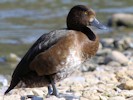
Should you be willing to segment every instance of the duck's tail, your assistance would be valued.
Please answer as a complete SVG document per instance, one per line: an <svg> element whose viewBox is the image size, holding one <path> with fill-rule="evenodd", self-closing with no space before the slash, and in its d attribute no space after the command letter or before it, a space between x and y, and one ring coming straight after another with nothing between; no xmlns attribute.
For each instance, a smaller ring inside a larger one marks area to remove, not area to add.
<svg viewBox="0 0 133 100"><path fill-rule="evenodd" d="M12 78L10 85L6 91L5 91L4 95L5 95L10 91L19 83L20 79L18 78Z"/></svg>

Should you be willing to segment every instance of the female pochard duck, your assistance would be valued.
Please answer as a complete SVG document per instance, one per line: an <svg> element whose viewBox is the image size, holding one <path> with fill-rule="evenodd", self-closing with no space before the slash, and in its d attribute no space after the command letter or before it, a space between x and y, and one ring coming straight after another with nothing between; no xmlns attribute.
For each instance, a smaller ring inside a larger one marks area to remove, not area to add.
<svg viewBox="0 0 133 100"><path fill-rule="evenodd" d="M19 87L20 83L24 83L26 88L27 87L38 87L47 86L48 88L48 94L58 96L58 93L56 88L55 83L71 75L78 67L81 64L91 57L95 55L98 49L99 44L99 40L97 36L88 26L94 26L100 29L106 29L106 27L101 24L100 23L95 17L95 13L92 9L87 7L83 5L75 5L70 11L67 17L67 29L57 30L51 32L47 34L43 34L33 45L28 51L19 63L13 73L11 82L9 87L6 91L5 94L6 94L15 87Z"/></svg>

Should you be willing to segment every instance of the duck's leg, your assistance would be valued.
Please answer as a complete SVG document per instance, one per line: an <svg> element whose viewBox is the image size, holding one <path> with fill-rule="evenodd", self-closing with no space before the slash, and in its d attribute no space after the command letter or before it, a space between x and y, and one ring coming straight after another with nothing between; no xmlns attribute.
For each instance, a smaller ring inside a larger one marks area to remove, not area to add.
<svg viewBox="0 0 133 100"><path fill-rule="evenodd" d="M49 85L47 86L48 90L48 93L46 97L47 98L51 97L49 96L52 95L53 91L51 85Z"/></svg>
<svg viewBox="0 0 133 100"><path fill-rule="evenodd" d="M51 87L51 85L48 85L48 95L50 95L54 92L53 91Z"/></svg>
<svg viewBox="0 0 133 100"><path fill-rule="evenodd" d="M51 76L48 78L50 78L50 82L52 86L53 90L52 96L53 95L54 95L58 97L59 95L58 91L55 85L55 83Z"/></svg>

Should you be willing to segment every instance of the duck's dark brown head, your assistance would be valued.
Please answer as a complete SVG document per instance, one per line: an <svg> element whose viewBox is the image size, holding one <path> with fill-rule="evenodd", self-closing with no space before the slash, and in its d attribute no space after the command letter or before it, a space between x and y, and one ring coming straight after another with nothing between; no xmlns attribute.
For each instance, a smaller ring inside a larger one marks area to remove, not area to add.
<svg viewBox="0 0 133 100"><path fill-rule="evenodd" d="M85 26L87 27L88 26L94 26L100 29L106 29L106 27L99 22L96 18L95 16L96 16L95 12L90 8L86 6L82 5L77 5L73 7L70 11L67 17L67 28L70 29L77 30L81 30L79 29Z"/></svg>

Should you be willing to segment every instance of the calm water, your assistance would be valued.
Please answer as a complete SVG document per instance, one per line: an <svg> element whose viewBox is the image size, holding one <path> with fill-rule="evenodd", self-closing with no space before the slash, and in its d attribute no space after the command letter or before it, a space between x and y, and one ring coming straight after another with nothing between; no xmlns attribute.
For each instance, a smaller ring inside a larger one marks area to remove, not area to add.
<svg viewBox="0 0 133 100"><path fill-rule="evenodd" d="M29 47L39 36L52 30L53 30L66 27L65 23L65 19L67 14L71 7L78 4L82 4L90 6L97 12L98 19L102 20L100 21L106 24L108 17L114 13L123 12L129 13L133 13L133 0L72 0L22 0L0 0L0 57L8 57L11 52L16 54L21 57L22 57ZM13 65L9 62L7 63L0 63L0 73L3 74L10 74L12 69L15 69L11 67L14 66L15 68L15 64Z"/></svg>

